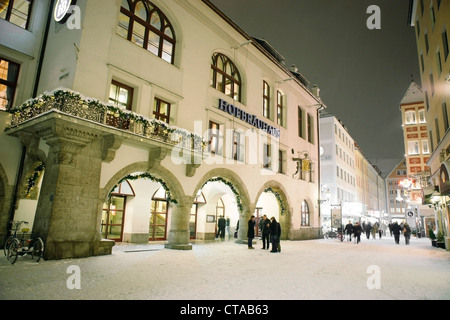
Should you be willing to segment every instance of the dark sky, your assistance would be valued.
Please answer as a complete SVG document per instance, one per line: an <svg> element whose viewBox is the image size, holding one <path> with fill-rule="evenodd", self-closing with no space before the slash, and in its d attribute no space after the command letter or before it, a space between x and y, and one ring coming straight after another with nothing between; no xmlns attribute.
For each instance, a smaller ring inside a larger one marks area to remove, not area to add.
<svg viewBox="0 0 450 320"><path fill-rule="evenodd" d="M404 156L404 149L399 104L412 79L421 86L414 28L407 25L409 0L210 0L223 12L249 35L265 39L281 54L286 58L286 67L296 64L300 71L311 83L319 85L321 98L328 107L327 112L333 114L347 126L350 134L362 150L368 160L380 168L385 177ZM373 15L366 13L370 5L377 5L380 9L381 30L371 30L367 29L367 20Z"/></svg>

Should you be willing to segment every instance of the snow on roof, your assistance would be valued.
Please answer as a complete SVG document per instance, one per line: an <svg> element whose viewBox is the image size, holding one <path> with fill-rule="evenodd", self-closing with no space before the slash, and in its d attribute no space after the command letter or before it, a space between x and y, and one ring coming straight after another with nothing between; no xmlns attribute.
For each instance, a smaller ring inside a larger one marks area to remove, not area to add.
<svg viewBox="0 0 450 320"><path fill-rule="evenodd" d="M411 103L416 102L423 102L424 100L424 95L422 90L416 83L412 81L403 98L400 103L402 105Z"/></svg>

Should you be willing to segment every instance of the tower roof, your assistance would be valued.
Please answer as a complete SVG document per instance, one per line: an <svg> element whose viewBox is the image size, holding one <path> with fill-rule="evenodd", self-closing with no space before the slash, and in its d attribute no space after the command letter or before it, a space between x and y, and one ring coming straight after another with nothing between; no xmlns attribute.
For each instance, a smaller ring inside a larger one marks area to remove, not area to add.
<svg viewBox="0 0 450 320"><path fill-rule="evenodd" d="M402 105L417 102L422 102L424 101L424 97L422 89L413 81L412 81L403 98L400 103L400 105Z"/></svg>

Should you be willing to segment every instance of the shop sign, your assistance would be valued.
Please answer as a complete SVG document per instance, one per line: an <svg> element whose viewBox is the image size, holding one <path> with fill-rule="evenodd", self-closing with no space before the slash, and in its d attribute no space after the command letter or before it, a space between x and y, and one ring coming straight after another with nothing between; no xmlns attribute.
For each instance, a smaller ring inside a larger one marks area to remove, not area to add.
<svg viewBox="0 0 450 320"><path fill-rule="evenodd" d="M268 133L276 138L280 138L280 130L272 126L261 120L256 116L249 113L221 99L219 99L219 104L218 108L223 111L251 125Z"/></svg>
<svg viewBox="0 0 450 320"><path fill-rule="evenodd" d="M58 0L56 3L54 11L54 20L57 22L62 24L65 23L72 13L71 6L76 4L76 0Z"/></svg>

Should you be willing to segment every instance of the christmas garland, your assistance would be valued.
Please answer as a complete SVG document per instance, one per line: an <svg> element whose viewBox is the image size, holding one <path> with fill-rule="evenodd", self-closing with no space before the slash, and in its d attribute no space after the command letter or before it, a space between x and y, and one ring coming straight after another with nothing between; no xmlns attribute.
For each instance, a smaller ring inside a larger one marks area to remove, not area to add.
<svg viewBox="0 0 450 320"><path fill-rule="evenodd" d="M141 125L146 128L150 129L151 133L155 134L165 140L170 140L178 144L182 140L193 141L194 149L202 150L206 146L206 142L203 137L187 131L183 129L171 126L164 122L156 119L150 119L135 113L131 111L122 109L110 103L106 104L98 100L84 97L80 94L66 89L58 89L51 92L47 92L36 98L28 100L20 106L8 109L8 112L14 115L10 127L14 127L23 122L53 109L59 110L66 113L75 115L88 120L98 121L102 114L128 122L131 124Z"/></svg>
<svg viewBox="0 0 450 320"><path fill-rule="evenodd" d="M26 197L29 198L31 197L31 192L34 188L36 184L36 182L41 175L42 173L45 169L45 165L42 161L42 163L35 167L33 172L31 176L28 178L27 182L27 186L25 194Z"/></svg>
<svg viewBox="0 0 450 320"><path fill-rule="evenodd" d="M161 184L165 191L167 195L167 199L170 203L177 204L179 203L174 199L173 199L170 191L167 185L162 179L156 178L150 174L148 173L140 173L142 174L132 175L128 175L120 180L111 190L108 196L109 197L110 196L112 191L119 185L126 180L132 181L140 179L148 179L154 182Z"/></svg>
<svg viewBox="0 0 450 320"><path fill-rule="evenodd" d="M265 189L264 192L273 193L276 198L280 206L281 211L281 215L283 216L285 212L285 209L284 204L279 193L271 188L272 187L269 187Z"/></svg>
<svg viewBox="0 0 450 320"><path fill-rule="evenodd" d="M237 204L240 214L243 210L243 206L241 202L241 198L238 191L235 188L232 183L223 178L219 177L215 177L217 178L212 178L205 182L204 187L207 183L212 182L221 182L228 186L234 194L236 196Z"/></svg>

